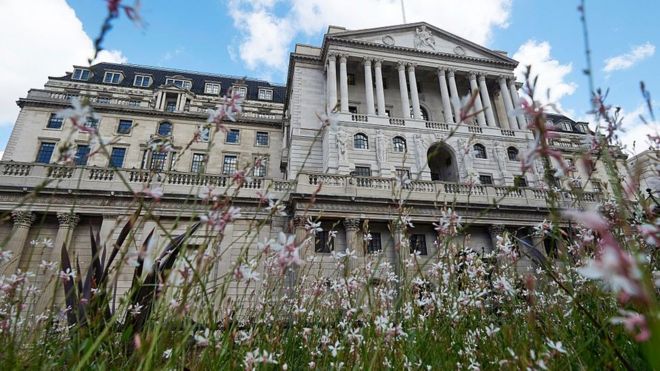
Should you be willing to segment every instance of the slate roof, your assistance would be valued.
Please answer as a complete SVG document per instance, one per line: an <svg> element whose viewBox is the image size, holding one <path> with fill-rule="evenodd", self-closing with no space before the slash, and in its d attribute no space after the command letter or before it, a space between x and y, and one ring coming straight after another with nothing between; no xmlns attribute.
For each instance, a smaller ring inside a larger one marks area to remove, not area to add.
<svg viewBox="0 0 660 371"><path fill-rule="evenodd" d="M574 130L570 131L565 130L561 125L556 128L556 131L566 132L570 132L580 134L585 134L584 132L580 131L577 127L578 124L587 124L583 122L577 122L571 119L564 115L551 113L547 113L546 115L549 120L554 124L558 124L562 122L569 122Z"/></svg>
<svg viewBox="0 0 660 371"><path fill-rule="evenodd" d="M141 74L150 75L153 81L149 88L141 88L153 90L158 87L165 84L167 77L182 76L192 81L192 86L191 91L196 94L204 94L205 83L208 82L220 83L221 87L220 96L226 95L227 90L236 83L240 83L247 86L247 100L258 100L258 91L259 87L273 88L273 100L268 102L285 103L286 87L282 85L273 84L267 81L240 77L190 71L162 68L129 64L99 63L88 68L92 73L92 77L88 80L83 82L113 86L117 86L129 88L137 88L133 85L134 79L136 74ZM123 80L118 84L103 83L105 71L121 71L124 76ZM72 72L67 72L65 76L57 77L51 77L51 79L58 80L81 82L80 80L72 80Z"/></svg>

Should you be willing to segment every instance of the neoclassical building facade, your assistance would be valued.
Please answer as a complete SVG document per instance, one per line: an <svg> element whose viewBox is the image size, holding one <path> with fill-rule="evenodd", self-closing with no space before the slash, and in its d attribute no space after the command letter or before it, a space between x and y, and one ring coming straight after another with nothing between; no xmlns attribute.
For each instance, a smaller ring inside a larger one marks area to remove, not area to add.
<svg viewBox="0 0 660 371"><path fill-rule="evenodd" d="M352 31L331 25L319 46L297 45L291 54L286 87L254 79L124 64L99 63L90 67L77 66L63 76L50 78L43 89L32 89L17 102L21 109L0 165L0 210L11 215L0 224L0 244L14 253L14 260L2 267L5 274L17 269L37 271L41 260L59 261L60 245L67 243L83 264L91 259L88 247L89 225L100 232L103 240L112 243L119 233L119 227L135 207L134 194L153 182L162 185L164 195L136 234L138 242L157 226L181 234L199 214L199 204L194 201L202 186L231 187L231 174L260 159L244 186L234 194L233 203L242 210L241 218L227 227L221 244L212 248L225 251L251 230L254 220L268 219L258 238L276 237L281 230L303 238L307 219L319 220L323 229L305 247L305 259L319 266L318 275L337 275L333 252L354 251L359 261L378 255L394 262L399 256L393 239L403 236L420 259L431 259L436 253L434 226L444 207L458 211L467 227L464 242L479 254L493 250L495 237L506 229L517 236L519 247L543 255L551 244L532 234L532 227L547 218L546 188L539 165L523 175L519 160L535 140L520 109L519 83L512 73L518 63L503 52L488 49L425 23ZM97 128L109 153L92 156L95 146L88 133L70 131L71 123L55 114L70 105L71 97L87 100L99 117L83 124ZM245 97L242 113L221 132L202 131L209 110L217 107L230 87ZM550 143L570 160L583 146L588 126L560 115L549 116L561 135ZM603 171L599 167L579 199L562 191L562 205L586 207L597 204L608 190ZM259 206L259 200L266 192L287 206L284 212L270 220ZM414 227L392 230L399 198L403 198ZM56 164L63 142L74 143L74 165ZM229 253L213 270L219 275L228 270L237 254ZM197 248L207 240L199 233L189 245ZM130 285L130 268L119 285L125 289ZM156 140L170 144L167 151L152 145ZM54 247L40 244L41 239L52 239ZM559 180L553 186L568 187ZM581 170L573 168L577 180ZM155 238L166 239L164 231Z"/></svg>

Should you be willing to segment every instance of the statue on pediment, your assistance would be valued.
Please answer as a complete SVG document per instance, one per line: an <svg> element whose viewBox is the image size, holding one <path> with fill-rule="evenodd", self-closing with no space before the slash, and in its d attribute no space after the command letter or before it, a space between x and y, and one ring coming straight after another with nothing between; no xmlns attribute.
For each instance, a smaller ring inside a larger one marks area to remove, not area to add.
<svg viewBox="0 0 660 371"><path fill-rule="evenodd" d="M418 49L426 47L430 48L435 51L435 43L436 45L435 39L431 31L427 30L426 25L421 26L416 28L415 43L415 48Z"/></svg>
<svg viewBox="0 0 660 371"><path fill-rule="evenodd" d="M348 161L347 145L349 138L349 136L347 132L341 128L337 128L335 133L336 137L337 153L337 160L339 165L347 165Z"/></svg>

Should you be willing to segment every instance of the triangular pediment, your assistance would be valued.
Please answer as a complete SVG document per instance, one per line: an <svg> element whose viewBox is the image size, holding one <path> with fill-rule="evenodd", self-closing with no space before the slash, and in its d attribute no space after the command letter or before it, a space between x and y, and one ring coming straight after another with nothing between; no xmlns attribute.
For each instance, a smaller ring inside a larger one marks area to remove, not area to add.
<svg viewBox="0 0 660 371"><path fill-rule="evenodd" d="M362 30L334 32L327 35L330 37L377 45L410 49L424 52L439 53L463 57L483 59L516 64L517 62L501 53L481 46L424 22Z"/></svg>

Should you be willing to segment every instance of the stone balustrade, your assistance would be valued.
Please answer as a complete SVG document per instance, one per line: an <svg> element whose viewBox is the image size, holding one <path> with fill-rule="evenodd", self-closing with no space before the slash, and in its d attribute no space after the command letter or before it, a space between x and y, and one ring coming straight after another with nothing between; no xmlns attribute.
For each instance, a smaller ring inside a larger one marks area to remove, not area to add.
<svg viewBox="0 0 660 371"><path fill-rule="evenodd" d="M434 121L429 121L421 119L388 117L375 115L348 113L336 113L337 117L340 122L350 123L361 122L375 125L392 126L404 126L408 128L425 129L429 129L441 131L450 131L454 130L458 133L475 134L481 134L493 136L525 137L525 131L517 130L504 130L498 127L483 126L462 124L457 124Z"/></svg>
<svg viewBox="0 0 660 371"><path fill-rule="evenodd" d="M398 184L395 178L369 177L320 173L300 173L295 181L276 180L263 178L255 178L242 185L237 197L258 198L257 192L264 193L268 191L276 198L286 197L290 192L301 194L311 194L318 191L320 195L347 197L377 198L390 200L395 197L419 201L440 201L490 205L495 199L500 205L517 206L546 207L547 190L532 188L519 188L491 185L473 185L435 181L411 181ZM45 190L54 189L105 192L139 192L147 183L161 185L166 195L188 195L197 193L192 187L210 186L222 189L230 189L236 187L231 177L223 175L176 172L172 171L159 173L138 169L114 169L94 167L75 167L51 164L0 162L0 186L30 189L41 187ZM576 203L591 204L600 202L602 196L598 193L583 192L579 197L567 190L559 193L562 206L572 206Z"/></svg>

